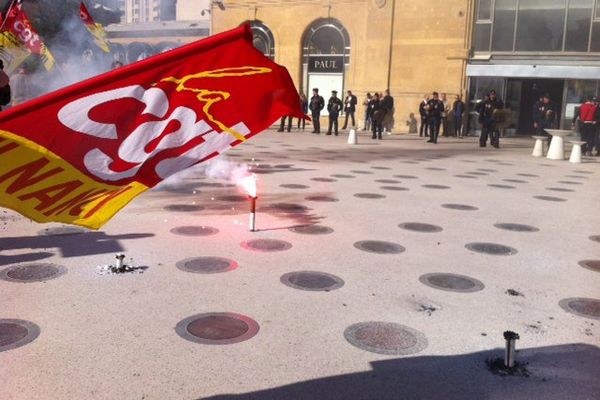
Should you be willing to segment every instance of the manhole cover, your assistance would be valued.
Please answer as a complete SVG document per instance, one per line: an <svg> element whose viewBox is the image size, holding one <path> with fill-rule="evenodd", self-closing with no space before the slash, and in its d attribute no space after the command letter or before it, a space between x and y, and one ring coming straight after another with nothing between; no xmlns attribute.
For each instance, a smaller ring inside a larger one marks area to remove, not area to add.
<svg viewBox="0 0 600 400"><path fill-rule="evenodd" d="M517 183L527 183L529 182L524 180L518 179L503 179L504 182Z"/></svg>
<svg viewBox="0 0 600 400"><path fill-rule="evenodd" d="M299 204L287 203L276 203L269 205L268 208L275 211L285 213L292 213L294 214L299 213L303 213L307 211L307 207L304 206Z"/></svg>
<svg viewBox="0 0 600 400"><path fill-rule="evenodd" d="M594 319L600 319L600 300L596 299L586 298L569 298L560 300L559 305L562 308L566 311L582 317Z"/></svg>
<svg viewBox="0 0 600 400"><path fill-rule="evenodd" d="M393 168L387 167L377 166L374 166L370 167L371 169L382 170L390 170Z"/></svg>
<svg viewBox="0 0 600 400"><path fill-rule="evenodd" d="M309 271L300 271L284 274L280 279L280 281L287 286L298 289L310 291L331 291L340 288L344 285L344 281L340 278L334 275L321 272Z"/></svg>
<svg viewBox="0 0 600 400"><path fill-rule="evenodd" d="M448 169L436 167L427 167L424 169L435 171L445 171Z"/></svg>
<svg viewBox="0 0 600 400"><path fill-rule="evenodd" d="M66 226L58 227L46 228L38 232L38 235L47 236L72 235L81 234L88 232L85 229L76 227Z"/></svg>
<svg viewBox="0 0 600 400"><path fill-rule="evenodd" d="M0 319L0 352L11 350L25 345L35 340L40 335L40 328L35 324L31 322L17 319Z"/></svg>
<svg viewBox="0 0 600 400"><path fill-rule="evenodd" d="M398 244L384 241L378 241L368 240L366 241L359 241L354 243L354 247L360 250L372 253L381 254L399 254L405 251L404 247Z"/></svg>
<svg viewBox="0 0 600 400"><path fill-rule="evenodd" d="M188 236L209 236L217 234L219 231L217 228L205 226L180 226L171 229L170 232L177 235Z"/></svg>
<svg viewBox="0 0 600 400"><path fill-rule="evenodd" d="M65 274L67 271L65 267L47 263L33 263L31 264L19 265L6 268L0 272L0 279L13 282L20 282L24 283L31 282L42 282L53 279Z"/></svg>
<svg viewBox="0 0 600 400"><path fill-rule="evenodd" d="M312 235L320 235L333 233L335 231L331 228L326 226L318 225L306 225L302 226L298 226L290 228L289 230L296 233Z"/></svg>
<svg viewBox="0 0 600 400"><path fill-rule="evenodd" d="M549 191L562 192L576 192L572 189L564 188L554 187L550 187L545 189Z"/></svg>
<svg viewBox="0 0 600 400"><path fill-rule="evenodd" d="M391 191L408 191L409 189L405 187L395 186L381 186L380 189Z"/></svg>
<svg viewBox="0 0 600 400"><path fill-rule="evenodd" d="M418 179L418 177L417 176L407 175L393 175L394 177L402 179Z"/></svg>
<svg viewBox="0 0 600 400"><path fill-rule="evenodd" d="M384 195L373 193L357 193L353 195L355 196L353 197L368 199L381 199L387 197Z"/></svg>
<svg viewBox="0 0 600 400"><path fill-rule="evenodd" d="M513 186L500 184L488 184L489 187L505 189L514 189L517 187Z"/></svg>
<svg viewBox="0 0 600 400"><path fill-rule="evenodd" d="M402 163L409 164L419 164L419 162L417 161L407 160L405 161L401 161Z"/></svg>
<svg viewBox="0 0 600 400"><path fill-rule="evenodd" d="M396 184L401 183L401 181L390 179L376 179L375 182L387 184Z"/></svg>
<svg viewBox="0 0 600 400"><path fill-rule="evenodd" d="M540 230L539 229L533 226L526 225L522 224L510 223L498 223L494 225L497 228L510 231L519 232L537 232Z"/></svg>
<svg viewBox="0 0 600 400"><path fill-rule="evenodd" d="M581 266L585 268L596 272L600 272L600 260L584 260L577 263Z"/></svg>
<svg viewBox="0 0 600 400"><path fill-rule="evenodd" d="M355 178L355 176L346 174L333 174L330 176L337 178Z"/></svg>
<svg viewBox="0 0 600 400"><path fill-rule="evenodd" d="M546 201L557 202L563 202L567 201L566 199L552 196L537 195L539 196L533 196L533 198Z"/></svg>
<svg viewBox="0 0 600 400"><path fill-rule="evenodd" d="M595 242L596 242L600 243L600 235L592 235L594 236L590 236L589 239Z"/></svg>
<svg viewBox="0 0 600 400"><path fill-rule="evenodd" d="M425 223L411 222L403 223L399 224L399 227L406 230L418 232L428 233L441 232L444 228L434 225Z"/></svg>
<svg viewBox="0 0 600 400"><path fill-rule="evenodd" d="M483 290L484 284L476 279L466 276L447 273L429 273L431 274L426 274L419 277L420 282L430 287L446 291L468 293Z"/></svg>
<svg viewBox="0 0 600 400"><path fill-rule="evenodd" d="M482 168L478 168L475 170L485 172L497 172L497 170L496 169Z"/></svg>
<svg viewBox="0 0 600 400"><path fill-rule="evenodd" d="M517 250L513 248L499 244L491 243L476 242L474 243L469 243L464 246L468 249L475 252L487 254L492 255L500 255L505 256L517 254Z"/></svg>
<svg viewBox="0 0 600 400"><path fill-rule="evenodd" d="M290 189L308 189L309 187L310 186L299 184L281 184L280 187Z"/></svg>
<svg viewBox="0 0 600 400"><path fill-rule="evenodd" d="M183 338L190 341L203 344L218 345L222 345L238 343L249 339L255 336L259 332L259 327L258 323L249 317L233 313L206 313L192 316L180 321L175 328L176 333Z"/></svg>
<svg viewBox="0 0 600 400"><path fill-rule="evenodd" d="M430 189L450 189L450 187L449 186L433 184L425 184L427 185L422 185L422 187Z"/></svg>
<svg viewBox="0 0 600 400"><path fill-rule="evenodd" d="M466 172L467 175L482 176L487 176L490 174L483 172Z"/></svg>
<svg viewBox="0 0 600 400"><path fill-rule="evenodd" d="M350 172L357 174L373 174L373 172L372 171L356 170L351 170Z"/></svg>
<svg viewBox="0 0 600 400"><path fill-rule="evenodd" d="M468 175L464 175L460 174L458 175L454 175L454 177L469 179L478 179L478 177L476 176Z"/></svg>
<svg viewBox="0 0 600 400"><path fill-rule="evenodd" d="M194 212L201 211L204 209L203 207L198 205L182 204L172 204L164 207L164 210L168 211L181 212Z"/></svg>
<svg viewBox="0 0 600 400"><path fill-rule="evenodd" d="M478 210L478 208L473 206L461 204L456 204L450 203L448 204L442 204L442 207L455 210L468 211L473 211Z"/></svg>
<svg viewBox="0 0 600 400"><path fill-rule="evenodd" d="M229 202L243 202L248 201L248 197L247 196L239 195L226 195L222 196L218 196L216 199L220 201Z"/></svg>
<svg viewBox="0 0 600 400"><path fill-rule="evenodd" d="M247 250L263 252L273 252L284 251L292 248L292 244L288 242L280 240L274 239L250 239L252 240L245 241L241 243L241 246Z"/></svg>
<svg viewBox="0 0 600 400"><path fill-rule="evenodd" d="M314 177L316 178L311 178L312 181L323 182L335 182L338 180L333 178L319 177Z"/></svg>
<svg viewBox="0 0 600 400"><path fill-rule="evenodd" d="M311 196L304 198L309 201L324 202L336 202L340 200L336 198L329 196L324 196L314 195L316 196Z"/></svg>
<svg viewBox="0 0 600 400"><path fill-rule="evenodd" d="M581 175L565 175L565 177L578 179L585 180L589 179L589 177Z"/></svg>
<svg viewBox="0 0 600 400"><path fill-rule="evenodd" d="M517 173L516 175L524 177L539 177L539 175L532 174L528 173Z"/></svg>
<svg viewBox="0 0 600 400"><path fill-rule="evenodd" d="M570 185L582 185L582 182L572 181L558 181L558 183Z"/></svg>
<svg viewBox="0 0 600 400"><path fill-rule="evenodd" d="M238 266L237 262L226 258L207 256L195 257L182 260L176 263L176 267L182 271L203 274L210 274L226 272L236 269Z"/></svg>
<svg viewBox="0 0 600 400"><path fill-rule="evenodd" d="M394 323L373 321L359 323L349 326L344 332L345 339L351 344L360 349L378 354L397 355L408 355L417 353L425 349L428 344L426 337L420 332L409 327Z"/></svg>

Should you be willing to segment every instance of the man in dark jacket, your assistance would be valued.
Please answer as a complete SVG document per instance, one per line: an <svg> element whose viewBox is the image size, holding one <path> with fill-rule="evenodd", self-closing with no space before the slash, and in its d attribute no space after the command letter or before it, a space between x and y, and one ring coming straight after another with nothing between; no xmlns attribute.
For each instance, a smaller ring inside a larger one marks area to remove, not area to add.
<svg viewBox="0 0 600 400"><path fill-rule="evenodd" d="M504 109L504 104L501 99L498 98L495 90L491 90L489 94L489 98L483 102L481 118L482 122L482 131L480 139L480 147L486 147L488 136L489 136L491 145L499 149L499 138L500 134L497 126L498 118L498 111Z"/></svg>
<svg viewBox="0 0 600 400"><path fill-rule="evenodd" d="M353 129L356 126L355 121L355 114L357 102L357 97L351 93L353 92L348 89L344 104L345 121L342 129L346 129L348 124L349 117L351 117L352 125Z"/></svg>
<svg viewBox="0 0 600 400"><path fill-rule="evenodd" d="M372 139L377 139L382 140L383 125L382 125L385 113L381 106L381 102L379 98L379 95L376 91L368 105L372 123Z"/></svg>
<svg viewBox="0 0 600 400"><path fill-rule="evenodd" d="M421 137L426 136L424 137L429 137L428 128L428 119L427 121L428 114L428 110L427 106L428 102L430 99L429 95L425 95L423 100L420 102L419 107L419 112L421 119L421 124L419 132L419 136Z"/></svg>
<svg viewBox="0 0 600 400"><path fill-rule="evenodd" d="M384 118L382 122L383 129L391 134L394 123L394 98L390 94L389 89L385 89L383 98L379 101L381 101L381 107L384 112Z"/></svg>
<svg viewBox="0 0 600 400"><path fill-rule="evenodd" d="M555 104L551 100L549 94L545 94L540 100L535 103L533 111L533 115L534 127L536 135L544 136L548 136L548 143L549 145L553 137L544 130L554 128L557 113Z"/></svg>
<svg viewBox="0 0 600 400"><path fill-rule="evenodd" d="M329 125L327 135L332 135L332 127L336 136L338 136L338 120L339 114L342 109L343 105L342 101L337 97L337 91L333 90L332 95L328 101L327 110L329 114Z"/></svg>
<svg viewBox="0 0 600 400"><path fill-rule="evenodd" d="M319 91L318 88L313 88L313 95L310 100L309 107L311 114L313 126L313 129L312 133L320 134L320 113L324 106L324 101L323 97L319 95Z"/></svg>
<svg viewBox="0 0 600 400"><path fill-rule="evenodd" d="M437 92L433 92L433 98L428 101L427 106L429 112L428 116L429 126L429 131L430 139L427 141L430 143L436 143L439 135L440 127L442 120L442 116L445 110L445 106L443 102L439 99L439 95Z"/></svg>

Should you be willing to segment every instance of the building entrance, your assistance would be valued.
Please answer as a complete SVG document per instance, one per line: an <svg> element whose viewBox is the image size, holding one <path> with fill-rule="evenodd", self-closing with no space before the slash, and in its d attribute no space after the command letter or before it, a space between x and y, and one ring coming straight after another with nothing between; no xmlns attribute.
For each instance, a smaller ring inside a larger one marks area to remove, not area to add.
<svg viewBox="0 0 600 400"><path fill-rule="evenodd" d="M516 122L516 133L522 135L531 135L535 133L533 122L533 109L535 104L544 94L549 93L551 100L557 105L556 128L560 126L564 88L565 81L560 79L509 79L507 83L507 107L514 113L513 117Z"/></svg>

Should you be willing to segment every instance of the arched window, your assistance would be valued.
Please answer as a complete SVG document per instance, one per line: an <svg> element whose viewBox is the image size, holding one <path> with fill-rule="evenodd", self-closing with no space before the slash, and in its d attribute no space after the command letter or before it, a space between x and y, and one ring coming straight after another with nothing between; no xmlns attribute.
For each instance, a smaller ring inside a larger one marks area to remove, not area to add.
<svg viewBox="0 0 600 400"><path fill-rule="evenodd" d="M251 28L253 35L253 43L254 47L263 53L267 57L272 60L274 59L275 51L274 47L275 45L274 41L274 37L271 31L262 21L257 20L253 20L244 22L243 24L249 24Z"/></svg>

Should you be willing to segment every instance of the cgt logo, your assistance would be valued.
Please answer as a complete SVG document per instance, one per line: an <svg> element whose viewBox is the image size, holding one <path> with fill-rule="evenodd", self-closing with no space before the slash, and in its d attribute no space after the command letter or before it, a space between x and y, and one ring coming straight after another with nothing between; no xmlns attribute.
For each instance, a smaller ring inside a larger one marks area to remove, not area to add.
<svg viewBox="0 0 600 400"><path fill-rule="evenodd" d="M59 121L67 127L79 133L112 141L118 141L117 126L113 124L97 122L90 118L90 111L100 105L119 99L135 99L144 105L142 116L149 115L160 119L142 123L118 145L117 158L133 166L125 170L115 170L111 168L115 159L98 148L93 149L86 153L83 160L86 168L92 175L107 181L117 181L131 177L137 174L146 162L156 157L164 150L179 148L201 135L203 142L176 157L161 159L155 166L155 172L162 179L193 165L216 152L220 153L227 149L233 142L251 133L243 122L227 130L235 131L236 135L227 134L215 131L203 120L197 121L197 113L188 107L178 106L169 114L169 100L165 92L157 87L146 89L138 84L99 93L78 99L62 107L58 114ZM179 128L164 136L165 130L172 121L178 121ZM160 137L158 144L150 151L145 151L149 144Z"/></svg>

